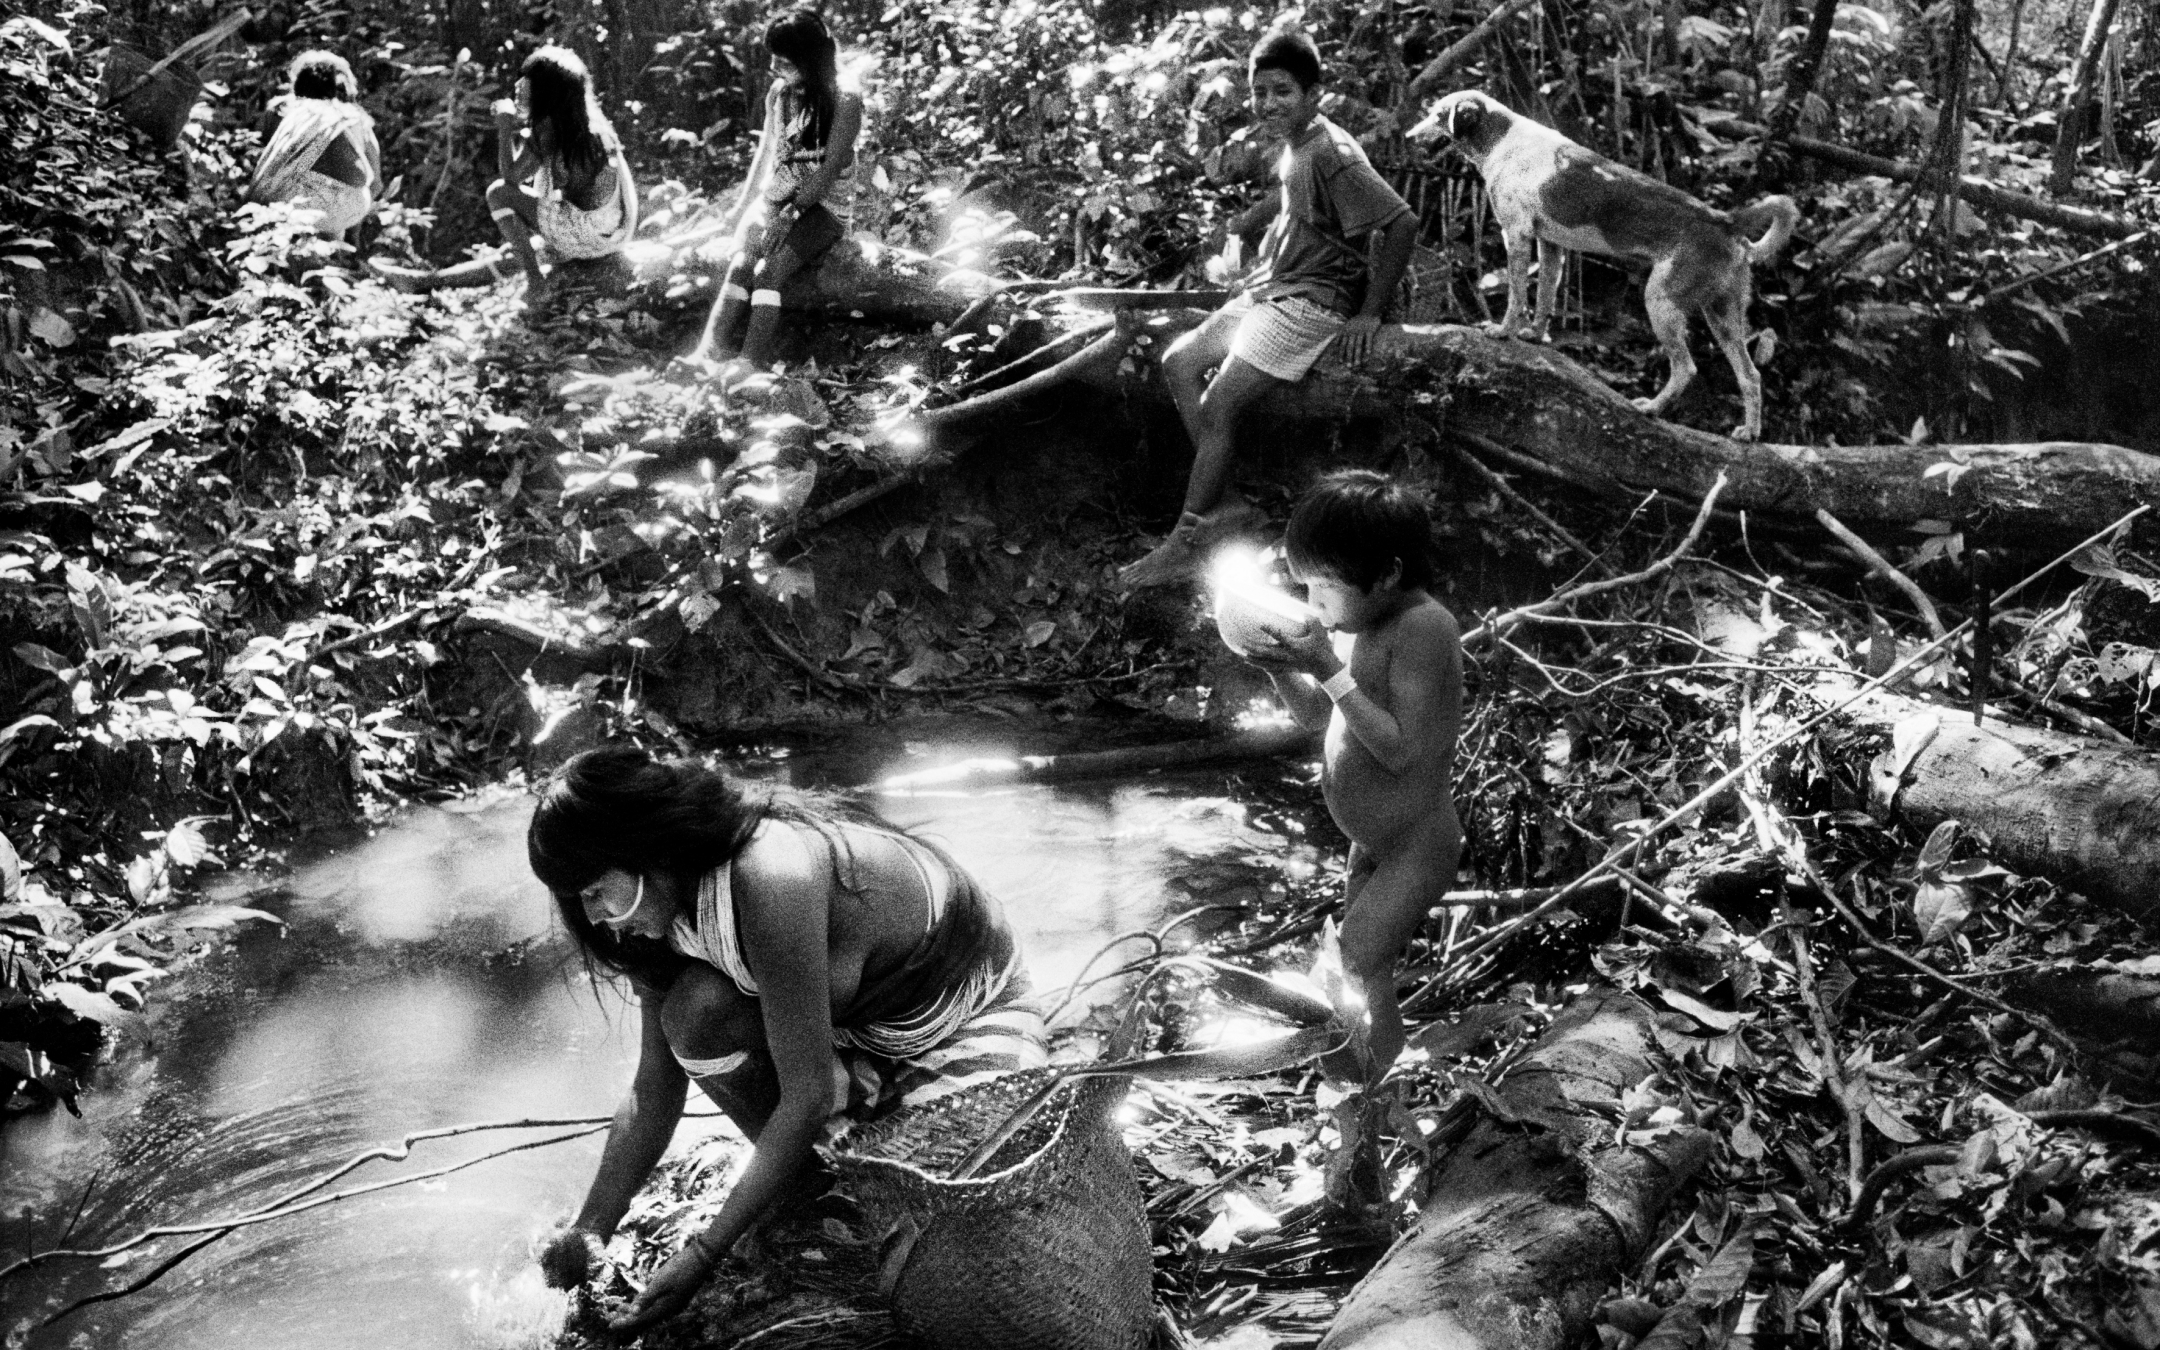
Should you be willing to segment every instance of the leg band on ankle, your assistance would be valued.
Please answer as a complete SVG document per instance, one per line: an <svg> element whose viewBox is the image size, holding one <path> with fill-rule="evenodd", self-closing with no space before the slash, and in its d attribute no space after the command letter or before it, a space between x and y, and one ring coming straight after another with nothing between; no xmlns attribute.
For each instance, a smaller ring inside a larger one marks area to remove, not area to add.
<svg viewBox="0 0 2160 1350"><path fill-rule="evenodd" d="M781 294L777 289L762 288L753 292L750 297L751 304L755 307L778 307L781 303Z"/></svg>
<svg viewBox="0 0 2160 1350"><path fill-rule="evenodd" d="M743 286L731 282L723 285L721 292L721 299L728 302L741 302L750 300L750 292Z"/></svg>

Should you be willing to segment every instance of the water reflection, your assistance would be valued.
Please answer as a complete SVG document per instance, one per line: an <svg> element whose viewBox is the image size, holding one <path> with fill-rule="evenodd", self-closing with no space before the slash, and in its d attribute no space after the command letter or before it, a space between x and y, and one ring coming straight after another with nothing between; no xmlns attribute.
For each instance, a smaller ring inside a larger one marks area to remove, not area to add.
<svg viewBox="0 0 2160 1350"><path fill-rule="evenodd" d="M69 1245L94 1245L151 1225L231 1215L268 1203L364 1149L453 1122L608 1114L627 1084L635 1053L635 1017L611 991L597 996L562 943L522 854L528 798L500 792L453 808L416 811L362 845L300 871L281 893L246 900L286 917L289 931L256 930L168 987L84 1102L84 1120L59 1115L15 1121L0 1138L0 1245L59 1246L79 1206ZM493 1347L548 1343L563 1307L531 1270L533 1242L580 1198L599 1151L598 1137L494 1159L440 1180L385 1191L234 1233L185 1262L145 1293L79 1312L49 1331L34 1324L76 1299L144 1275L183 1246L169 1238L106 1269L61 1263L0 1284L0 1327L11 1346L117 1345L163 1350L242 1344L263 1347ZM1005 901L1043 990L1061 988L1106 939L1200 902L1251 899L1289 867L1311 866L1201 778L1068 789L1025 787L879 801L891 818L941 840ZM407 1161L373 1161L338 1188L457 1162L556 1131L523 1130L418 1143Z"/></svg>

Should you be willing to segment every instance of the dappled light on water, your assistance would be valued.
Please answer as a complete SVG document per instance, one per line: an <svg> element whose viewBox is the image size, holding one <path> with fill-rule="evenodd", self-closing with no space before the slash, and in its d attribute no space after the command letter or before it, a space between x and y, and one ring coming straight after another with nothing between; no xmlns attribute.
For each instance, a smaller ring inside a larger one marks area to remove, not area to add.
<svg viewBox="0 0 2160 1350"><path fill-rule="evenodd" d="M23 1238L51 1249L81 1204L72 1244L111 1243L151 1225L241 1215L407 1133L475 1122L609 1115L635 1064L636 1011L620 990L594 989L563 944L547 897L526 868L524 838L531 797L500 789L461 803L412 811L360 845L300 869L278 890L245 880L216 886L219 897L279 912L290 927L242 933L232 950L176 977L81 1101L87 1117L26 1117L7 1126L0 1211L29 1215ZM86 1344L169 1350L242 1344L334 1350L508 1350L552 1344L566 1303L539 1283L533 1254L577 1204L599 1155L596 1133L240 1230L187 1259L143 1294L85 1309L23 1343L31 1350ZM885 816L937 840L1001 899L1029 956L1037 992L1055 997L1107 940L1207 904L1251 904L1314 862L1313 850L1254 825L1245 806L1203 778L944 789L876 799ZM0 1335L155 1268L182 1248L166 1238L102 1270L94 1262L54 1263L9 1281ZM526 1128L414 1141L406 1157L372 1160L334 1184L339 1189L440 1169L563 1132ZM676 1138L719 1186L746 1154L736 1136L708 1120L687 1123ZM1012 745L916 746L889 769L1025 759ZM763 770L793 777L801 758L772 753Z"/></svg>
<svg viewBox="0 0 2160 1350"><path fill-rule="evenodd" d="M547 1288L536 1267L528 1266L505 1278L474 1274L468 1287L475 1350L545 1350L555 1344L573 1305L570 1293Z"/></svg>

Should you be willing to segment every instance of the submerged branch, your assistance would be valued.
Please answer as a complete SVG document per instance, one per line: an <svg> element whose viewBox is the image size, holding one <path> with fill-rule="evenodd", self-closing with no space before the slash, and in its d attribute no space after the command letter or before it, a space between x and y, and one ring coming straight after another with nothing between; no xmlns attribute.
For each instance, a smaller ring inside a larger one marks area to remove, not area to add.
<svg viewBox="0 0 2160 1350"><path fill-rule="evenodd" d="M25 1256L0 1270L0 1281L24 1269L63 1259L106 1259L165 1236L217 1235L307 1211L329 1203L450 1174L502 1156L584 1137L610 1125L612 1117L589 1116L473 1122L410 1132L398 1142L368 1149L319 1177L265 1205L232 1218L150 1228L126 1240L95 1249L57 1248ZM392 1178L301 1203L303 1199L367 1163L380 1160L402 1161L415 1143L490 1131L563 1127L585 1127L566 1134L514 1145L437 1169ZM714 1118L715 1112L685 1113L685 1119Z"/></svg>

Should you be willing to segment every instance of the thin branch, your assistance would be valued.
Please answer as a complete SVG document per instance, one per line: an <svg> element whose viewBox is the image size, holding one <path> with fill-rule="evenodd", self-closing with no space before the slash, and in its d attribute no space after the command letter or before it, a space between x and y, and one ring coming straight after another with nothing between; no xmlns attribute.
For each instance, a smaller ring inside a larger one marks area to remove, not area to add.
<svg viewBox="0 0 2160 1350"><path fill-rule="evenodd" d="M0 1270L0 1281L26 1268L65 1258L102 1260L165 1236L224 1232L300 1212L336 1200L448 1174L506 1154L579 1138L609 1126L613 1117L590 1116L563 1118L527 1118L469 1123L410 1132L397 1143L370 1148L336 1168L269 1203L231 1219L153 1227L125 1241L97 1249L56 1248L21 1258ZM479 1156L441 1169L394 1178L303 1204L295 1203L366 1163L379 1160L404 1161L414 1143L481 1132L564 1126L593 1127ZM714 1112L686 1112L684 1118L714 1118Z"/></svg>
<svg viewBox="0 0 2160 1350"><path fill-rule="evenodd" d="M1444 909L1477 907L1505 911L1521 911L1543 901L1559 890L1559 885L1501 890L1464 890L1445 893L1433 906L1428 915L1436 918ZM1600 879L1585 889L1607 888L1622 884L1620 877L1612 876Z"/></svg>
<svg viewBox="0 0 2160 1350"><path fill-rule="evenodd" d="M945 392L956 401L964 400L966 396L988 387L1028 366L1038 363L1065 348L1083 344L1087 340L1100 335L1113 325L1098 324L1076 329L1033 349L1002 366L968 380Z"/></svg>
<svg viewBox="0 0 2160 1350"><path fill-rule="evenodd" d="M1087 367L1119 354L1126 340L1124 335L1114 327L1102 333L1081 350L1051 366L1015 383L965 401L933 409L920 410L901 424L916 426L927 434L978 419L987 413L998 412L1075 378Z"/></svg>
<svg viewBox="0 0 2160 1350"><path fill-rule="evenodd" d="M1722 470L1706 495L1686 535L1674 550L1638 572L1580 584L1562 591L1547 600L1513 610L1464 634L1461 640L1465 648L1480 640L1501 636L1530 619L1551 613L1575 602L1614 590L1643 584L1663 576L1695 547L1710 519L1717 499L1729 481Z"/></svg>
<svg viewBox="0 0 2160 1350"><path fill-rule="evenodd" d="M1503 476L1457 444L1450 443L1458 458L1480 476L1505 499L1530 516L1557 538L1584 558L1588 564L1609 577L1614 576L1614 570L1601 554L1595 552L1549 515L1517 491Z"/></svg>
<svg viewBox="0 0 2160 1350"><path fill-rule="evenodd" d="M1537 0L1504 0L1495 10L1460 39L1426 64L1405 89L1405 101L1415 100L1434 87L1452 71L1478 52L1506 20L1533 4Z"/></svg>
<svg viewBox="0 0 2160 1350"><path fill-rule="evenodd" d="M1814 513L1817 520L1880 576L1903 592L1913 603L1933 636L1942 637L1946 631L1932 600L1915 580L1894 566L1869 544L1826 509L1818 507Z"/></svg>
<svg viewBox="0 0 2160 1350"><path fill-rule="evenodd" d="M1816 1032L1820 1048L1823 1081L1845 1116L1847 1139L1847 1172L1848 1194L1856 1206L1864 1188L1865 1156L1864 1116L1853 1085L1847 1080L1833 1031L1814 978L1814 966L1804 922L1789 900L1784 903L1786 935L1792 952L1799 993Z"/></svg>
<svg viewBox="0 0 2160 1350"><path fill-rule="evenodd" d="M2078 269L2121 250L2152 239L2160 230L2148 228L2137 233L2101 246L2071 260L2019 277L1992 289L1969 303L1973 309L1981 308L2036 283Z"/></svg>

